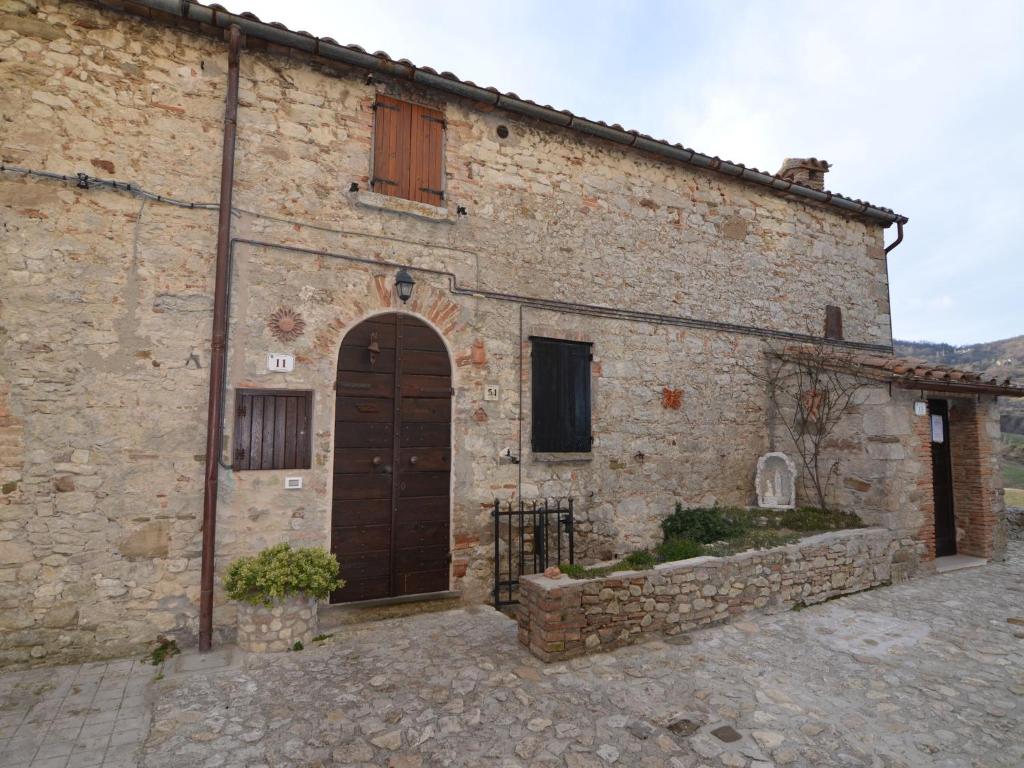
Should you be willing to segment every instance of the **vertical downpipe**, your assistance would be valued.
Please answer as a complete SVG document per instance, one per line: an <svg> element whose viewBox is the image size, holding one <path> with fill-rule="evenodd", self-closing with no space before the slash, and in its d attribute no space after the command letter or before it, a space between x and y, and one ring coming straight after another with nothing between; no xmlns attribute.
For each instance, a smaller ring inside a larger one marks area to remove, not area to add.
<svg viewBox="0 0 1024 768"><path fill-rule="evenodd" d="M227 301L230 235L238 102L241 31L236 24L229 29L229 65L225 109L217 240L208 406L202 539L201 580L199 623L199 651L210 651L212 642L215 545L222 418L224 411L224 385L226 376Z"/></svg>

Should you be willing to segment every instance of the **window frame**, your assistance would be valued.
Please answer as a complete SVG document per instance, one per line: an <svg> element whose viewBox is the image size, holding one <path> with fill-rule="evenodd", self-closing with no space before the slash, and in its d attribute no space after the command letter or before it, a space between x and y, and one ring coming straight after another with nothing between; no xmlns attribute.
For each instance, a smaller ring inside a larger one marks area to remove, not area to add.
<svg viewBox="0 0 1024 768"><path fill-rule="evenodd" d="M312 468L312 443L314 399L314 391L302 389L252 388L235 388L234 413L234 427L232 437L232 470L237 471L264 471L303 470ZM304 413L300 416L297 409L296 417L298 421L294 433L294 444L291 448L292 461L288 460L289 448L288 439L287 410L283 424L284 434L279 438L278 434L277 405L275 401L275 424L270 434L273 441L272 453L269 463L263 458L265 438L268 434L265 425L260 436L261 459L258 466L252 466L253 440L252 424L255 413L251 404L254 397L293 398L304 403ZM249 401L249 410L245 412L241 410L247 397Z"/></svg>
<svg viewBox="0 0 1024 768"><path fill-rule="evenodd" d="M531 352L531 451L536 454L590 454L593 449L593 387L592 374L593 344L589 342L530 335ZM555 373L544 372L538 366L540 356L537 349L545 347L550 351L545 354L555 355ZM583 382L573 382L574 370L583 375ZM541 381L541 376L553 376L554 380ZM575 370L574 359L580 364ZM554 402L543 400L553 398Z"/></svg>

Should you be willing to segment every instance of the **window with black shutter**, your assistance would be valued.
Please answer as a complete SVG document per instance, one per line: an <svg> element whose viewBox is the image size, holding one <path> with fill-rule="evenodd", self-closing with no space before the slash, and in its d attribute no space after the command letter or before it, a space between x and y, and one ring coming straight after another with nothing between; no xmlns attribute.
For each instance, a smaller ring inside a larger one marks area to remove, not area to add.
<svg viewBox="0 0 1024 768"><path fill-rule="evenodd" d="M538 338L531 338L532 346L532 447L534 452L589 452L591 448L591 383L590 378L591 344Z"/></svg>
<svg viewBox="0 0 1024 768"><path fill-rule="evenodd" d="M309 469L311 465L312 392L295 390L236 389L233 467L237 470Z"/></svg>
<svg viewBox="0 0 1024 768"><path fill-rule="evenodd" d="M375 104L373 174L370 187L375 192L438 206L444 205L443 148L445 122L441 111L380 95Z"/></svg>

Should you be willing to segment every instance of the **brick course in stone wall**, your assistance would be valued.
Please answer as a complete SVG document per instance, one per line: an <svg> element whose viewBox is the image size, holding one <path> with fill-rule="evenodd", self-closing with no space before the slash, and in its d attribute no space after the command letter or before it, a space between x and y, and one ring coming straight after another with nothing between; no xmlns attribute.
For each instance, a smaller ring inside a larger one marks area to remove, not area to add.
<svg viewBox="0 0 1024 768"><path fill-rule="evenodd" d="M519 641L544 661L555 661L640 642L655 634L675 635L757 610L779 611L886 584L893 580L893 562L899 562L899 581L914 573L919 546L913 539L902 539L890 531L874 528L822 534L788 546L719 558L704 557L662 565L650 571L624 572L589 580L527 576L520 581Z"/></svg>

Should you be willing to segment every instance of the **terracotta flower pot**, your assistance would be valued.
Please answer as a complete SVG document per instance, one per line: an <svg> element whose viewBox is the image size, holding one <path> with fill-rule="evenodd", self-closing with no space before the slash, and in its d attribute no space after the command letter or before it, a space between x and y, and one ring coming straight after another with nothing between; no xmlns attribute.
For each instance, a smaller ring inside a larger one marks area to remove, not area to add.
<svg viewBox="0 0 1024 768"><path fill-rule="evenodd" d="M251 652L276 652L289 650L297 641L307 645L317 632L317 600L305 596L291 595L269 606L240 603L238 608L237 629L237 643L241 649Z"/></svg>

